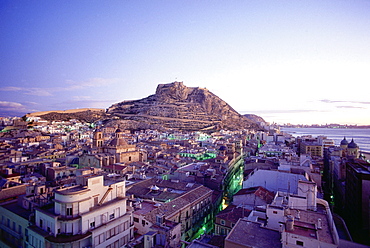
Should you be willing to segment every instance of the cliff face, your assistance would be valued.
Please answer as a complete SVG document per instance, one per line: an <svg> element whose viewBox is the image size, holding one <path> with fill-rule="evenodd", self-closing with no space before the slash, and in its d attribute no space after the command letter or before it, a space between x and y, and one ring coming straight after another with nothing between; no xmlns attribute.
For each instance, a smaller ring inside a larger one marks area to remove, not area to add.
<svg viewBox="0 0 370 248"><path fill-rule="evenodd" d="M138 100L130 101L126 101L115 104L108 108L107 113L117 120L126 121L130 121L130 125L134 125L133 122L139 122L141 126L146 126L149 128L159 128L157 127L187 130L217 130L222 128L239 130L244 129L256 128L259 126L254 122L238 113L224 101L206 89L195 87L187 87L181 82L174 82L169 84L159 84L154 95Z"/></svg>

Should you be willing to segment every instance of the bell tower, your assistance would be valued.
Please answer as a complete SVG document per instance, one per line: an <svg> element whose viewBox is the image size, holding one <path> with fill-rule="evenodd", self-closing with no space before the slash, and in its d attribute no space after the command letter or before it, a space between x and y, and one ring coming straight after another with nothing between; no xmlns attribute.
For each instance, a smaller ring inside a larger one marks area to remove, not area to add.
<svg viewBox="0 0 370 248"><path fill-rule="evenodd" d="M93 137L93 148L96 148L101 149L103 146L104 141L103 136L103 134L101 130L100 129L96 129L94 132Z"/></svg>

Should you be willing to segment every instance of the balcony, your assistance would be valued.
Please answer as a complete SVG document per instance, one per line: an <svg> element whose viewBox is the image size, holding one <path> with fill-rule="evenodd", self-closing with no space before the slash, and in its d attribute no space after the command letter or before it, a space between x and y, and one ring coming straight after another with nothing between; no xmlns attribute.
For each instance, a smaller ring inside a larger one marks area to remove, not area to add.
<svg viewBox="0 0 370 248"><path fill-rule="evenodd" d="M89 231L84 234L70 235L64 234L60 234L56 236L55 237L51 235L44 238L48 241L48 242L57 244L62 243L71 243L85 239L91 237L92 233Z"/></svg>

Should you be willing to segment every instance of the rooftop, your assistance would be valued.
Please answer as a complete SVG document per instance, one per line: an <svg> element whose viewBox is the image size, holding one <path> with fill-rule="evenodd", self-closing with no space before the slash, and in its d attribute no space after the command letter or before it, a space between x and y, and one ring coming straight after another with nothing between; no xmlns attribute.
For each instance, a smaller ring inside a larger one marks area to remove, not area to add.
<svg viewBox="0 0 370 248"><path fill-rule="evenodd" d="M18 203L14 201L14 202L9 203L2 205L2 207L14 213L23 218L28 220L29 217L32 212L32 211L25 209L18 204Z"/></svg>
<svg viewBox="0 0 370 248"><path fill-rule="evenodd" d="M89 189L85 186L75 185L77 186L73 186L56 190L55 192L62 195L69 195L78 194L90 191L90 189Z"/></svg>
<svg viewBox="0 0 370 248"><path fill-rule="evenodd" d="M280 233L277 231L269 229L262 227L260 223L257 223L249 221L245 218L238 220L235 226L228 235L225 240L225 245L227 241L229 243L233 243L236 245L240 245L244 247L268 248L273 247L282 247L280 240Z"/></svg>
<svg viewBox="0 0 370 248"><path fill-rule="evenodd" d="M333 233L332 235L331 229L328 222L327 213L323 212L326 211L319 206L318 207L318 211L309 211L293 209L290 209L290 213L295 217L294 224L294 231L285 231L292 233L302 236L313 238L326 243L334 244Z"/></svg>
<svg viewBox="0 0 370 248"><path fill-rule="evenodd" d="M357 173L366 174L370 174L370 163L369 163L365 161L360 159L356 159L352 161L350 161L346 164L349 164Z"/></svg>

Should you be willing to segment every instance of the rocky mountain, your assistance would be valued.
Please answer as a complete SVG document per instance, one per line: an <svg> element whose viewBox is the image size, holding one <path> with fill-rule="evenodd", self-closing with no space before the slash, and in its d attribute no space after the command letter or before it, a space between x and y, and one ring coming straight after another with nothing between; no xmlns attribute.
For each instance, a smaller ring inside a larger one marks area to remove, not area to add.
<svg viewBox="0 0 370 248"><path fill-rule="evenodd" d="M196 130L212 130L227 129L234 130L259 128L257 122L240 114L224 101L214 94L204 88L194 87L187 87L181 82L175 82L167 84L160 84L157 86L156 93L140 100L124 101L113 105L107 109L107 115L111 117L106 122L117 125L124 125L125 128L135 129L136 125L138 129L143 128L159 128L185 130L191 131Z"/></svg>
<svg viewBox="0 0 370 248"><path fill-rule="evenodd" d="M37 112L28 114L24 117L38 116L49 121L66 121L73 119L91 123L96 122L102 123L108 126L119 126L120 128L132 130L151 129L164 130L168 129L192 131L202 130L203 131L213 131L223 129L233 130L250 129L260 129L259 124L264 119L254 115L241 115L223 100L205 88L193 87L187 87L181 82L175 82L167 84L158 84L155 94L142 99L136 100L125 101L114 104L106 110L102 109L79 109L59 111L53 111Z"/></svg>

